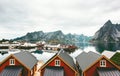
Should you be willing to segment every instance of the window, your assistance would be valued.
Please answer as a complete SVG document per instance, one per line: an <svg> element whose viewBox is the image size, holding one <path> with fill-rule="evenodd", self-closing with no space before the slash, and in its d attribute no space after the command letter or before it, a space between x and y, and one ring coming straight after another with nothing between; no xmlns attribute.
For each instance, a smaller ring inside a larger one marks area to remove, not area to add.
<svg viewBox="0 0 120 76"><path fill-rule="evenodd" d="M101 60L100 63L100 67L106 67L106 60Z"/></svg>
<svg viewBox="0 0 120 76"><path fill-rule="evenodd" d="M55 60L55 66L60 66L60 60Z"/></svg>
<svg viewBox="0 0 120 76"><path fill-rule="evenodd" d="M15 60L14 59L10 59L9 64L11 65L15 65Z"/></svg>

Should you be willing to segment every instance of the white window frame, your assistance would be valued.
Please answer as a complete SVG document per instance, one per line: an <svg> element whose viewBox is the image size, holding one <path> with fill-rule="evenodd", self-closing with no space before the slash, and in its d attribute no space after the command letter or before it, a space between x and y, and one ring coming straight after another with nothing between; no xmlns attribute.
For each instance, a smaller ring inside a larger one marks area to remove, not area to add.
<svg viewBox="0 0 120 76"><path fill-rule="evenodd" d="M15 65L15 59L10 59L9 61L9 65Z"/></svg>
<svg viewBox="0 0 120 76"><path fill-rule="evenodd" d="M61 63L60 60L55 60L55 66L60 66Z"/></svg>
<svg viewBox="0 0 120 76"><path fill-rule="evenodd" d="M101 60L100 63L100 67L106 67L106 60Z"/></svg>

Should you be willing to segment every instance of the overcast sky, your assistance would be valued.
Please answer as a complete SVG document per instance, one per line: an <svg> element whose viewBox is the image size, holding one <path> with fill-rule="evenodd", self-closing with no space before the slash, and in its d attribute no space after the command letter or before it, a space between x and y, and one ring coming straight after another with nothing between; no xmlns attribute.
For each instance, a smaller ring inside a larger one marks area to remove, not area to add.
<svg viewBox="0 0 120 76"><path fill-rule="evenodd" d="M40 31L48 32L51 31L62 30L65 34L68 33L84 34L90 36L94 35L94 34L106 21L110 19L113 23L120 23L120 0L0 0L0 39L4 38L8 38L8 39L12 38L19 37L26 34L27 32Z"/></svg>

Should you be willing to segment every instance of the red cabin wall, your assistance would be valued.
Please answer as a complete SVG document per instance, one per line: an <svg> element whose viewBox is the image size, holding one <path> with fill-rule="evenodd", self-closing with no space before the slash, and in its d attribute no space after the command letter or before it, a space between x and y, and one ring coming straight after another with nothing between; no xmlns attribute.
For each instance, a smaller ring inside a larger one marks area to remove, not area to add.
<svg viewBox="0 0 120 76"><path fill-rule="evenodd" d="M63 76L76 76L75 73L75 71L74 71L67 65L59 58L57 57L51 62L46 66L55 66L55 60L58 59L61 61L61 67L64 67L64 71L65 75ZM44 67L41 71L41 76L43 76L45 68Z"/></svg>
<svg viewBox="0 0 120 76"><path fill-rule="evenodd" d="M9 63L9 59L15 59L15 65L21 65L15 58L11 57L10 58L5 61L5 62L0 65L0 73L6 66L10 66ZM13 65L12 64L12 66L13 66Z"/></svg>
<svg viewBox="0 0 120 76"><path fill-rule="evenodd" d="M84 72L84 76L97 76L97 70L96 69L99 67L100 67L100 61L97 62L95 65L91 66L91 68L89 68L87 71ZM106 60L106 67L114 67L115 66L108 61L104 58L103 59ZM102 60L102 59L101 59Z"/></svg>
<svg viewBox="0 0 120 76"><path fill-rule="evenodd" d="M26 75L29 71L30 70L28 70L21 64L13 57L12 56L8 58L5 62L0 65L0 73L3 71L6 66L18 66L19 65L24 67L24 73L26 76L30 76L31 75ZM15 65L9 65L9 59L15 59Z"/></svg>

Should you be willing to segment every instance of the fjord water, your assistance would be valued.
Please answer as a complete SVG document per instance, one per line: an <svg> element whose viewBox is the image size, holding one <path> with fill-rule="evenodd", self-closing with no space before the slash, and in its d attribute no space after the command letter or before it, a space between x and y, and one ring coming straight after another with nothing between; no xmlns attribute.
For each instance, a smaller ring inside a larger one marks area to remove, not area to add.
<svg viewBox="0 0 120 76"><path fill-rule="evenodd" d="M111 51L115 52L116 50L120 50L120 43L93 43L95 44L91 43L77 43L76 45L80 48L72 52L69 52L72 57L74 58L79 55L82 51L88 52L91 51L99 53L101 53L105 50ZM55 53L45 52L42 53L44 54L35 53L31 53L39 60L43 60L45 62L50 59L54 54L55 56ZM17 53L16 51L14 52L9 52L5 54L4 55L0 54L0 61L1 61L6 57L12 53ZM28 51L34 51L37 49L32 49L30 50L25 50ZM1 49L0 49L0 51L5 51ZM20 51L19 49L18 53L19 51Z"/></svg>
<svg viewBox="0 0 120 76"><path fill-rule="evenodd" d="M106 50L109 51L117 52L115 51L120 50L120 43L79 43L75 45L79 46L80 49L86 51L95 51L101 53Z"/></svg>

